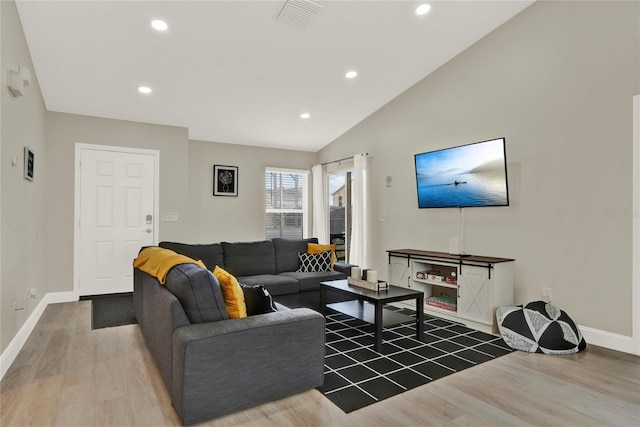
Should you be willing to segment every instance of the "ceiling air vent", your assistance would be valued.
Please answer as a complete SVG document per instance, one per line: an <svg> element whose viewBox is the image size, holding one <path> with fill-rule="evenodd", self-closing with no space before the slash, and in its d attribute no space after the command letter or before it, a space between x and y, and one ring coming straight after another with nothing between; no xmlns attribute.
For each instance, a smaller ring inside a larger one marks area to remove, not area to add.
<svg viewBox="0 0 640 427"><path fill-rule="evenodd" d="M324 7L320 4L309 0L287 0L276 17L277 21L283 22L305 30L307 30L311 23Z"/></svg>

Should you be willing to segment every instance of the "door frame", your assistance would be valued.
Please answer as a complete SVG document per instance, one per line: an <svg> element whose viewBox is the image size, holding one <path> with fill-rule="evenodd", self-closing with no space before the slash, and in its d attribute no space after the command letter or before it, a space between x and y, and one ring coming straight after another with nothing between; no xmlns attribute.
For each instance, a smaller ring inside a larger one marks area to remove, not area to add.
<svg viewBox="0 0 640 427"><path fill-rule="evenodd" d="M79 299L80 293L79 281L80 271L80 257L81 235L80 225L81 191L81 167L80 163L83 150L103 151L133 154L152 155L154 158L154 197L153 216L155 220L153 223L153 244L157 245L159 238L159 174L159 160L160 154L159 150L143 149L127 147L111 146L81 143L75 143L74 176L74 256L73 279L73 293L75 300Z"/></svg>
<svg viewBox="0 0 640 427"><path fill-rule="evenodd" d="M324 172L324 179L325 183L324 188L326 193L324 198L328 201L331 195L329 185L331 175L345 174L345 190L346 200L344 201L345 211L345 262L349 263L349 254L351 245L351 241L353 218L353 213L352 202L353 198L352 187L352 179L354 167L354 163L352 157L330 164ZM326 228L328 232L327 236L330 241L331 231L331 207L327 204L325 213L327 222Z"/></svg>

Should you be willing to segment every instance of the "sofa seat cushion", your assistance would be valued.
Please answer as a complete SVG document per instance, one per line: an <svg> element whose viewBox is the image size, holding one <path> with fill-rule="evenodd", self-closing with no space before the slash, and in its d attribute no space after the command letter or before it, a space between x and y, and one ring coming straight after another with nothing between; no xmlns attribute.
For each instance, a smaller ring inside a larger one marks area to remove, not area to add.
<svg viewBox="0 0 640 427"><path fill-rule="evenodd" d="M317 238L299 239L272 238L275 250L276 262L276 273L278 274L284 272L295 272L299 267L298 253L306 252L309 243L316 243L318 242Z"/></svg>
<svg viewBox="0 0 640 427"><path fill-rule="evenodd" d="M209 270L213 271L216 265L224 268L224 263L223 250L221 244L190 244L171 242L160 242L159 246L173 251L191 258L195 260L201 260Z"/></svg>
<svg viewBox="0 0 640 427"><path fill-rule="evenodd" d="M224 253L224 267L228 272L237 277L251 276L269 274L276 274L276 266L274 245L272 241L257 241L255 242L243 242L233 243L223 242L221 243Z"/></svg>
<svg viewBox="0 0 640 427"><path fill-rule="evenodd" d="M300 285L300 291L318 290L320 287L320 282L325 281L345 279L346 275L344 273L337 271L326 271L324 272L288 272L280 274L279 276L284 276L292 278L298 281Z"/></svg>
<svg viewBox="0 0 640 427"><path fill-rule="evenodd" d="M166 287L180 302L188 319L192 324L209 322L228 319L225 303L218 281L210 271L194 264L182 264L174 267L170 270L167 276Z"/></svg>
<svg viewBox="0 0 640 427"><path fill-rule="evenodd" d="M278 295L296 293L300 291L299 281L294 278L281 275L268 275L261 275L237 277L238 281L245 284L253 286L262 284L268 291L272 295Z"/></svg>

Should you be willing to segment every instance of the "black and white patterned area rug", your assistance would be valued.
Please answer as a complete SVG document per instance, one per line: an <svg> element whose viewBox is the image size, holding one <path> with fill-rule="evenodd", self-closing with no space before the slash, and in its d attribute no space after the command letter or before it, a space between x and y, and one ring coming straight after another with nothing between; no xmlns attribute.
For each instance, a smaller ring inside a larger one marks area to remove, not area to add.
<svg viewBox="0 0 640 427"><path fill-rule="evenodd" d="M423 340L415 340L415 324L411 322L384 328L381 354L373 350L373 325L336 312L329 309L326 322L326 349L324 385L319 390L346 413L353 411L454 373L494 359L512 352L500 337L470 329L462 325L426 315ZM416 316L414 311L387 306L397 311Z"/></svg>

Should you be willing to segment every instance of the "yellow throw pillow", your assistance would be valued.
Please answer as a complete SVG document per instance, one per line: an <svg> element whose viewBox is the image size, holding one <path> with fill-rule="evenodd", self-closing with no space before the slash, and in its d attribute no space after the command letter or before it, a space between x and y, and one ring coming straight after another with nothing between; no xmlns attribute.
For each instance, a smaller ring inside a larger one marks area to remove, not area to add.
<svg viewBox="0 0 640 427"><path fill-rule="evenodd" d="M327 251L331 250L331 270L333 270L334 263L338 260L335 253L336 245L334 244L325 245L323 244L307 243L307 253L312 254L318 254Z"/></svg>
<svg viewBox="0 0 640 427"><path fill-rule="evenodd" d="M225 303L227 313L230 319L247 317L246 306L244 298L244 294L236 278L226 271L218 266L216 266L213 273L219 283Z"/></svg>

